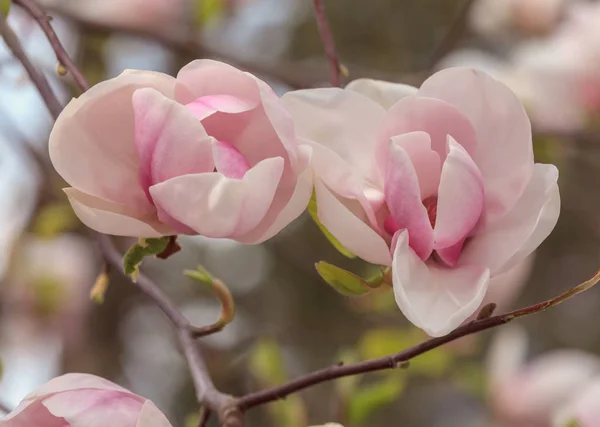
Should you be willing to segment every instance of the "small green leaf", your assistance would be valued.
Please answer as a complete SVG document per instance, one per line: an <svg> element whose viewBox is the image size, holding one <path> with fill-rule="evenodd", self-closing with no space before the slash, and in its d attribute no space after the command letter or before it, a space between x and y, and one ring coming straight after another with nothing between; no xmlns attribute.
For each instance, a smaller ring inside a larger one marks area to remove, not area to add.
<svg viewBox="0 0 600 427"><path fill-rule="evenodd" d="M399 398L405 386L405 380L397 375L390 375L383 380L366 386L355 392L349 400L348 409L349 424L354 426L362 423L374 412L384 406L392 403Z"/></svg>
<svg viewBox="0 0 600 427"><path fill-rule="evenodd" d="M159 254L167 248L170 238L168 237L162 237L160 238L148 238L144 239L142 238L127 251L123 257L124 272L131 276L132 280L136 282L139 271L139 267L145 257Z"/></svg>
<svg viewBox="0 0 600 427"><path fill-rule="evenodd" d="M107 291L109 284L109 277L107 273L106 268L104 268L97 277L95 282L90 292L90 299L98 304L104 304L105 295Z"/></svg>
<svg viewBox="0 0 600 427"><path fill-rule="evenodd" d="M354 274L332 264L330 264L324 261L319 261L315 266L320 276L331 286L337 291L346 296L359 296L368 293L372 286L362 278Z"/></svg>
<svg viewBox="0 0 600 427"><path fill-rule="evenodd" d="M198 266L196 270L184 270L184 275L199 282L211 287L213 286L214 279L210 273L202 266Z"/></svg>
<svg viewBox="0 0 600 427"><path fill-rule="evenodd" d="M313 194L309 203L308 207L308 211L311 217L316 224L320 230L333 246L342 254L347 257L352 259L357 257L351 252L343 246L341 244L327 229L320 221L318 217L317 210L316 194L313 190Z"/></svg>
<svg viewBox="0 0 600 427"><path fill-rule="evenodd" d="M12 0L0 0L0 15L7 17L9 13L12 4Z"/></svg>

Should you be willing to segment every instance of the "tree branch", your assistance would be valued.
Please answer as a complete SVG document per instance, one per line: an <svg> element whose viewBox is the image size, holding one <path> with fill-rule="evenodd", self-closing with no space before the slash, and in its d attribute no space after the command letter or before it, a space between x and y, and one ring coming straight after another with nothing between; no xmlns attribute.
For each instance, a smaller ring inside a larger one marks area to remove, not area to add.
<svg viewBox="0 0 600 427"><path fill-rule="evenodd" d="M393 355L346 365L336 365L319 370L279 386L249 394L239 399L238 404L241 410L246 410L250 408L283 398L290 394L294 393L317 384L342 377L395 368L417 356L460 338L505 324L517 318L526 316L543 311L593 287L600 279L600 270L591 279L579 285L552 299L501 315L475 320L462 326L445 336L430 339Z"/></svg>
<svg viewBox="0 0 600 427"><path fill-rule="evenodd" d="M13 0L15 4L21 7L36 21L46 36L54 51L58 61L66 68L73 78L78 86L83 90L89 89L89 85L86 79L73 62L69 56L51 25L50 22L51 17L47 15L43 9L33 0Z"/></svg>
<svg viewBox="0 0 600 427"><path fill-rule="evenodd" d="M16 34L8 24L6 19L0 12L0 34L3 38L7 46L12 53L21 63L25 69L30 79L34 84L44 100L47 107L54 119L56 119L62 110L61 104L56 97L44 75L38 71L29 59L20 42Z"/></svg>
<svg viewBox="0 0 600 427"><path fill-rule="evenodd" d="M323 7L322 0L313 0L313 4L314 8L319 32L327 58L328 58L330 70L330 80L333 87L341 87L341 65L337 53L333 37L329 27L327 17Z"/></svg>

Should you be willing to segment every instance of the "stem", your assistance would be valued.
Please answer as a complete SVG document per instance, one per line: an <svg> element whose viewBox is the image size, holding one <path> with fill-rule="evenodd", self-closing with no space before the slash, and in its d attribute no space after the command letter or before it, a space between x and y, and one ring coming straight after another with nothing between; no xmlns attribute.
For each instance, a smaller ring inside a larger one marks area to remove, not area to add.
<svg viewBox="0 0 600 427"><path fill-rule="evenodd" d="M241 410L246 410L250 408L283 398L291 394L320 383L342 377L395 368L415 357L460 338L505 324L517 318L541 312L593 287L600 279L600 270L589 280L552 299L517 310L501 315L475 320L460 327L445 336L430 339L393 355L346 365L334 365L314 372L279 386L249 394L239 399L238 404Z"/></svg>
<svg viewBox="0 0 600 427"><path fill-rule="evenodd" d="M60 64L64 65L75 81L79 88L83 91L89 89L89 84L83 75L72 61L55 32L50 23L50 18L40 6L32 0L13 0L15 4L23 8L33 19L37 21L40 27L51 45Z"/></svg>
<svg viewBox="0 0 600 427"><path fill-rule="evenodd" d="M62 110L61 104L56 97L44 75L38 71L29 59L20 42L17 36L7 22L4 16L0 13L0 33L9 49L12 53L21 63L25 69L30 79L34 84L44 100L47 107L54 119L56 119Z"/></svg>
<svg viewBox="0 0 600 427"><path fill-rule="evenodd" d="M341 68L332 34L329 27L327 17L323 7L322 0L313 0L313 3L319 32L327 58L328 58L330 70L330 80L333 87L341 87Z"/></svg>

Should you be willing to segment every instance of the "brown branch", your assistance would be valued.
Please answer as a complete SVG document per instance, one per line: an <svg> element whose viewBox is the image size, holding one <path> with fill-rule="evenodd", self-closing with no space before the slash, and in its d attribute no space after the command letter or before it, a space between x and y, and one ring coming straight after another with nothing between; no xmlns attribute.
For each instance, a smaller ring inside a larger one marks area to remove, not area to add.
<svg viewBox="0 0 600 427"><path fill-rule="evenodd" d="M467 30L468 18L471 8L475 1L473 0L465 0L464 4L457 17L451 25L450 28L435 49L427 66L427 70L430 72L435 69L435 67L441 59L442 59L455 48L462 38Z"/></svg>
<svg viewBox="0 0 600 427"><path fill-rule="evenodd" d="M83 91L89 89L89 85L86 79L73 62L69 56L51 25L50 22L51 17L47 15L43 9L33 0L13 0L15 4L21 7L36 21L50 43L60 64L64 66L71 75L77 84Z"/></svg>
<svg viewBox="0 0 600 427"><path fill-rule="evenodd" d="M242 411L250 408L283 398L290 394L294 393L317 384L342 377L395 368L415 357L462 337L499 326L507 323L517 318L526 316L543 311L593 287L600 279L600 270L589 280L552 299L501 315L476 320L462 326L445 336L430 339L410 348L389 356L346 365L336 365L319 370L279 386L249 394L239 399L238 405Z"/></svg>
<svg viewBox="0 0 600 427"><path fill-rule="evenodd" d="M12 28L8 24L4 16L0 13L0 34L3 38L7 46L12 53L21 63L40 94L44 100L46 105L52 116L56 119L62 110L61 104L56 97L44 75L38 71L28 57Z"/></svg>
<svg viewBox="0 0 600 427"><path fill-rule="evenodd" d="M330 29L328 23L327 17L323 7L322 0L313 0L314 10L315 10L316 20L319 32L327 58L328 58L330 71L330 80L333 87L341 87L341 65L337 53L334 40Z"/></svg>

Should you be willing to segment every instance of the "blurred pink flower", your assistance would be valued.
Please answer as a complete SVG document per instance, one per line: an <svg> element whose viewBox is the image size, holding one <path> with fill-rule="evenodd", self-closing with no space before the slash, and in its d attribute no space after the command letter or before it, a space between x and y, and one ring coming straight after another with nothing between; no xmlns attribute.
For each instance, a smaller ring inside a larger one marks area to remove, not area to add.
<svg viewBox="0 0 600 427"><path fill-rule="evenodd" d="M89 227L107 234L147 237L175 234L199 234L207 237L230 238L245 243L261 242L271 237L302 213L310 198L312 183L308 165L310 150L298 146L291 118L267 84L252 75L220 62L209 60L197 60L184 67L175 78L156 72L127 71L115 78L101 83L69 103L57 121L50 137L50 156L55 168L72 187L65 190L78 217Z"/></svg>
<svg viewBox="0 0 600 427"><path fill-rule="evenodd" d="M471 69L453 68L434 74L418 89L409 86L372 80L356 80L345 89L332 88L297 91L284 95L283 100L295 120L296 128L303 141L312 148L319 221L347 248L370 263L392 266L396 302L409 320L432 336L445 335L466 320L482 304L490 278L508 270L531 253L551 232L559 215L560 201L557 183L558 171L553 165L534 164L529 120L521 104L509 89L486 74Z"/></svg>
<svg viewBox="0 0 600 427"><path fill-rule="evenodd" d="M125 427L172 427L165 416L152 402L102 378L86 374L68 374L55 378L27 396L17 408L0 421L0 427L76 427L83 426L87 427L98 426Z"/></svg>
<svg viewBox="0 0 600 427"><path fill-rule="evenodd" d="M598 378L587 387L581 391L572 395L570 402L562 408L554 418L554 422L553 427L567 427L575 425L578 427L597 427L600 423L600 380Z"/></svg>
<svg viewBox="0 0 600 427"><path fill-rule="evenodd" d="M600 358L582 351L568 349L553 351L539 356L528 363L524 362L527 352L527 337L522 329L515 327L509 327L498 333L491 347L488 361L490 378L490 402L497 418L512 427L550 427L555 414L560 413L569 399L585 388L595 375L600 374ZM598 424L583 424L582 427L591 427Z"/></svg>

